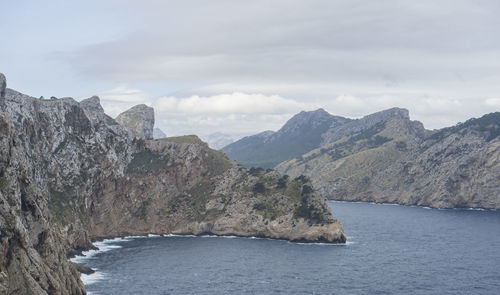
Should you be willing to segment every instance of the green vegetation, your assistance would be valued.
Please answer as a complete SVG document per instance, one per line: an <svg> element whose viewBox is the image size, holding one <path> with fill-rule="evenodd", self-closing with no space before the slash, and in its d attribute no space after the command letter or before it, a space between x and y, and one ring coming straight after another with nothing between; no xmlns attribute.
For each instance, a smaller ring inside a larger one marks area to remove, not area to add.
<svg viewBox="0 0 500 295"><path fill-rule="evenodd" d="M203 158L205 165L207 165L208 170L211 175L219 175L223 173L232 167L232 163L227 157L224 152L218 151L211 149L207 146L204 155L203 153Z"/></svg>
<svg viewBox="0 0 500 295"><path fill-rule="evenodd" d="M278 189L282 189L287 187L287 184L289 177L288 175L286 175L282 176L282 177L278 179L276 187Z"/></svg>
<svg viewBox="0 0 500 295"><path fill-rule="evenodd" d="M145 150L138 153L133 154L132 161L128 165L126 171L127 174L139 174L141 175L156 172L162 169L169 168L168 158L165 158L165 156L160 155L149 150Z"/></svg>
<svg viewBox="0 0 500 295"><path fill-rule="evenodd" d="M263 173L264 170L261 168L257 168L251 167L248 171L250 175L254 176L258 176Z"/></svg>
<svg viewBox="0 0 500 295"><path fill-rule="evenodd" d="M219 175L232 167L232 163L227 157L224 152L214 150L208 147L209 146L195 135L185 135L187 136L169 137L160 139L156 139L160 141L170 142L178 144L195 144L200 145L203 149L204 153L202 153L203 161L211 175Z"/></svg>
<svg viewBox="0 0 500 295"><path fill-rule="evenodd" d="M407 151L407 143L403 141L398 141L397 143L396 141L396 146L395 146L398 151L405 152Z"/></svg>
<svg viewBox="0 0 500 295"><path fill-rule="evenodd" d="M304 175L301 175L297 177L294 180L294 181L299 182L303 184L310 182L310 181L309 177L308 177Z"/></svg>
<svg viewBox="0 0 500 295"><path fill-rule="evenodd" d="M7 179L8 178L2 177L0 179L0 189L2 192L6 192L7 188L8 190L9 183Z"/></svg>
<svg viewBox="0 0 500 295"><path fill-rule="evenodd" d="M304 185L302 188L301 196L302 194L302 196L306 196L312 194L314 191L312 187L308 185Z"/></svg>
<svg viewBox="0 0 500 295"><path fill-rule="evenodd" d="M264 194L266 192L266 188L264 184L265 183L260 182L257 182L253 187L252 191L257 194Z"/></svg>
<svg viewBox="0 0 500 295"><path fill-rule="evenodd" d="M143 200L145 201L141 202L140 206L137 211L133 213L134 216L139 218L143 220L146 220L147 218L147 214L148 208L150 204L150 200Z"/></svg>
<svg viewBox="0 0 500 295"><path fill-rule="evenodd" d="M476 130L484 134L487 142L488 142L500 136L500 112L496 112L494 113L487 114L479 118L474 118L470 119L463 123L450 127L442 129L429 137L429 138L438 142L453 133L464 132L466 128L471 128Z"/></svg>
<svg viewBox="0 0 500 295"><path fill-rule="evenodd" d="M311 205L307 205L307 203L306 202L302 202L299 207L297 207L294 211L294 218L299 219L297 218L302 218L309 221L314 224L318 224L327 222L324 219L324 214L320 212L319 212Z"/></svg>
<svg viewBox="0 0 500 295"><path fill-rule="evenodd" d="M107 125L119 125L119 123L111 117L107 115L105 115L105 120Z"/></svg>
<svg viewBox="0 0 500 295"><path fill-rule="evenodd" d="M187 135L183 136L169 137L158 139L156 140L171 142L179 144L202 144L206 146L207 146L207 144L201 140L198 136L194 135Z"/></svg>
<svg viewBox="0 0 500 295"><path fill-rule="evenodd" d="M80 208L80 210L75 209L76 205L72 202L77 199L76 194L73 188L69 186L64 186L63 191L57 190L49 186L49 208L53 213L57 221L63 224L67 224L75 221L76 217L79 217L80 219L84 218L83 213L83 208Z"/></svg>
<svg viewBox="0 0 500 295"><path fill-rule="evenodd" d="M68 140L66 137L56 148L53 153L53 154L57 154L58 153L63 149L65 148L68 142Z"/></svg>
<svg viewBox="0 0 500 295"><path fill-rule="evenodd" d="M327 153L331 160L331 161L335 161L365 149L373 149L382 146L383 144L392 140L392 138L379 135L385 128L385 122L379 122L370 128L362 131L345 139L340 140L331 145L326 148L322 148L309 153L297 158L297 163L310 161Z"/></svg>

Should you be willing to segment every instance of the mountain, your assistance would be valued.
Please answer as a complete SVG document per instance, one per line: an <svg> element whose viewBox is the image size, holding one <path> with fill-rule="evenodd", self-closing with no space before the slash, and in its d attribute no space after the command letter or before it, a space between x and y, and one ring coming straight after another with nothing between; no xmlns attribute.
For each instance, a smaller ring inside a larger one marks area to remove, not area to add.
<svg viewBox="0 0 500 295"><path fill-rule="evenodd" d="M219 150L228 145L234 142L234 139L230 135L219 132L217 132L209 135L205 138L204 139L208 144L211 148L218 150Z"/></svg>
<svg viewBox="0 0 500 295"><path fill-rule="evenodd" d="M149 139L153 139L154 113L154 109L145 105L146 104L141 104L135 106L124 112L118 115L115 119L116 121L127 129L133 137L140 138Z"/></svg>
<svg viewBox="0 0 500 295"><path fill-rule="evenodd" d="M308 112L303 111L293 117L280 129L276 132L271 131L267 131L251 136L246 137L226 146L222 149L231 159L236 160L242 165L246 167L252 167L271 168L283 161L288 160L301 155L315 148L319 147L323 140L323 134L331 128L344 124L351 121L350 119L332 115L322 109Z"/></svg>
<svg viewBox="0 0 500 295"><path fill-rule="evenodd" d="M153 131L153 138L155 139L159 139L167 137L165 133L159 128L154 128Z"/></svg>
<svg viewBox="0 0 500 295"><path fill-rule="evenodd" d="M500 112L488 114L478 119L472 119L462 124L436 131L425 130L420 122L410 121L407 109L391 109L349 122L325 132L322 146L308 152L297 158L280 163L276 168L279 172L292 176L305 175L311 178L319 193L331 199L340 200L382 202L445 208L465 207L480 208L500 208L500 130Z"/></svg>
<svg viewBox="0 0 500 295"><path fill-rule="evenodd" d="M6 87L5 76L0 76L0 294L86 294L76 266L67 257L93 247L91 240L118 236L156 234L205 234L255 236L310 242L346 242L341 223L334 219L325 198L315 193L306 177L286 178L274 171L250 170L234 165L223 152L212 150L196 136L171 137L158 140L149 140L155 113L145 107L134 108L133 120L115 120L104 113L97 97L92 97L79 103L71 98L46 100L30 97Z"/></svg>

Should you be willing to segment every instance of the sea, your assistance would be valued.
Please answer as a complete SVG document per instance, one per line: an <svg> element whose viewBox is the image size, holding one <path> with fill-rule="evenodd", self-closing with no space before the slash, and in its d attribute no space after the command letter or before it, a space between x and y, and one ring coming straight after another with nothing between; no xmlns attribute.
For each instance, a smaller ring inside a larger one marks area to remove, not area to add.
<svg viewBox="0 0 500 295"><path fill-rule="evenodd" d="M500 294L500 211L463 209L435 209L384 204L339 202L329 201L334 217L342 221L348 243L342 245L293 243L289 241L257 238L202 236L156 236L119 238L95 243L99 249L86 252L72 260L97 270L94 274L81 276L90 294L339 294Z"/></svg>

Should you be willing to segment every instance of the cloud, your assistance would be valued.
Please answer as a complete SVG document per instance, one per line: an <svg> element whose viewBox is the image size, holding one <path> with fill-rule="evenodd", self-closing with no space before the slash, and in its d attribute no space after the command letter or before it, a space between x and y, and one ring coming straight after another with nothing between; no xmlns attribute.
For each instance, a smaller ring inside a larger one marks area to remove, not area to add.
<svg viewBox="0 0 500 295"><path fill-rule="evenodd" d="M311 108L310 105L281 97L277 95L249 94L239 92L235 92L230 94L223 94L211 96L192 96L184 98L171 97L163 97L159 98L155 101L154 105L158 112L167 114L178 113L182 113L188 115L193 115L211 114L215 115L226 114L254 114L258 113L267 114L276 114L297 112L301 110Z"/></svg>
<svg viewBox="0 0 500 295"><path fill-rule="evenodd" d="M500 107L500 98L489 98L484 101L484 102L487 106Z"/></svg>
<svg viewBox="0 0 500 295"><path fill-rule="evenodd" d="M148 93L142 90L129 88L125 85L121 85L109 90L104 91L97 93L101 100L101 104L108 115L115 117L122 112L138 104L145 104L150 105L152 104L151 97Z"/></svg>

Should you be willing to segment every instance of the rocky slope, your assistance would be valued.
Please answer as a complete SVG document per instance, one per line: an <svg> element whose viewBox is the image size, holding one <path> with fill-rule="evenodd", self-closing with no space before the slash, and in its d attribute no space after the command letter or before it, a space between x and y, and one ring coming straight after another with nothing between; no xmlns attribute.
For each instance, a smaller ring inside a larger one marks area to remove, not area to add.
<svg viewBox="0 0 500 295"><path fill-rule="evenodd" d="M500 113L493 113L478 119L472 119L463 124L433 132L424 129L421 123L409 120L408 111L401 109L390 109L331 129L325 133L322 146L299 157L279 164L276 170L294 176L303 174L309 176L321 194L331 199L340 200L384 202L445 208L465 207L482 208L500 208L500 130Z"/></svg>
<svg viewBox="0 0 500 295"><path fill-rule="evenodd" d="M279 163L301 155L315 148L319 147L323 140L323 134L330 129L348 122L352 120L345 118L331 115L322 109L309 112L302 112L296 115L287 122L278 132L268 131L252 136L246 137L226 146L222 150L226 152L231 159L236 160L242 165L246 167L252 167L271 168L275 166Z"/></svg>
<svg viewBox="0 0 500 295"><path fill-rule="evenodd" d="M238 167L221 152L212 150L195 136L189 136L151 140L154 118L144 106L133 116L133 120L120 120L124 126L104 113L96 96L79 103L70 98L51 100L36 99L2 86L0 107L0 294L85 294L84 289L75 266L67 260L67 254L92 247L91 239L105 237L153 233L162 234L174 233L187 234L211 233L224 235L261 236L301 241L346 242L340 222L334 220L325 199L314 193L307 178L287 179L273 172ZM0 75L0 85L5 85L3 75Z"/></svg>

